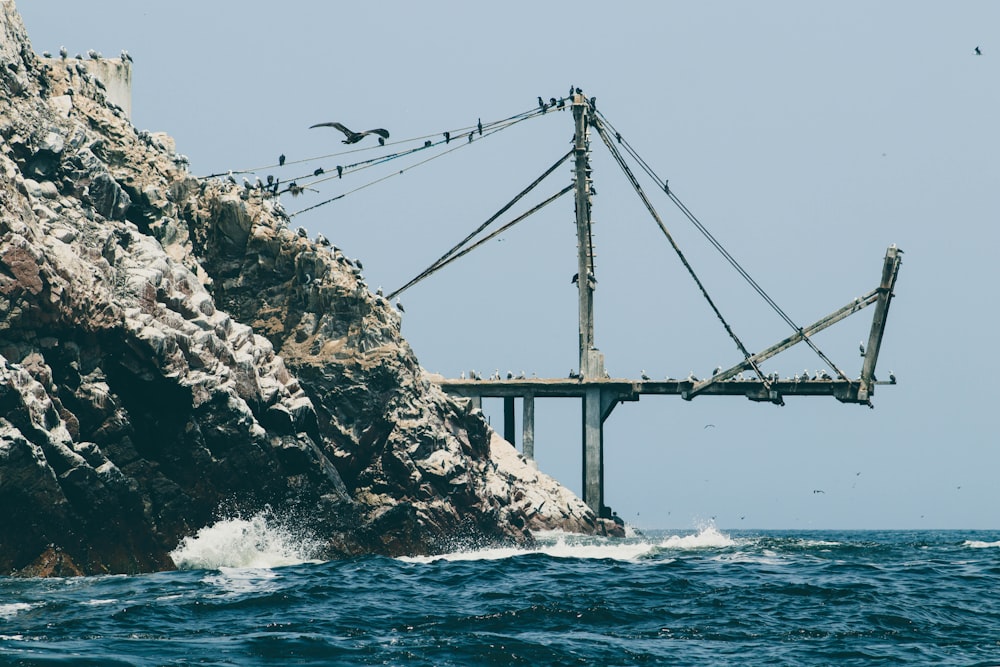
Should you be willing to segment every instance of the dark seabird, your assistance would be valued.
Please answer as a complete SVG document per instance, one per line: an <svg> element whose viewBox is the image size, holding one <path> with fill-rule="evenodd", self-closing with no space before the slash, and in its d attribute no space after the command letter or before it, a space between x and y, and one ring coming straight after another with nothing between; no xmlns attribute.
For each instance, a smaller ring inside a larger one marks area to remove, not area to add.
<svg viewBox="0 0 1000 667"><path fill-rule="evenodd" d="M380 146L384 146L385 144L385 140L384 138L380 136L378 139L378 142Z"/></svg>
<svg viewBox="0 0 1000 667"><path fill-rule="evenodd" d="M579 273L574 273L571 279L571 284L577 284L579 280Z"/></svg>
<svg viewBox="0 0 1000 667"><path fill-rule="evenodd" d="M565 98L560 98L555 106L559 109L563 109L565 106Z"/></svg>
<svg viewBox="0 0 1000 667"><path fill-rule="evenodd" d="M42 57L45 58L51 58L52 56L51 52L47 51L43 51L42 53Z"/></svg>
<svg viewBox="0 0 1000 667"><path fill-rule="evenodd" d="M274 182L274 176L269 174L268 174L266 178L268 186L272 186Z"/></svg>
<svg viewBox="0 0 1000 667"><path fill-rule="evenodd" d="M315 169L313 173L313 176L317 176L321 175L325 172L324 171L322 167L318 167L320 168Z"/></svg>
<svg viewBox="0 0 1000 667"><path fill-rule="evenodd" d="M549 106L551 107L555 107L557 103L556 99L553 96L549 101Z"/></svg>
<svg viewBox="0 0 1000 667"><path fill-rule="evenodd" d="M641 372L640 376L643 381L650 381L651 379L645 371L646 370L641 370Z"/></svg>
<svg viewBox="0 0 1000 667"><path fill-rule="evenodd" d="M544 101L541 96L538 96L537 100L539 108L544 112L546 109L546 105Z"/></svg>
<svg viewBox="0 0 1000 667"><path fill-rule="evenodd" d="M820 489L814 489L813 492L813 494L825 494L825 491Z"/></svg>
<svg viewBox="0 0 1000 667"><path fill-rule="evenodd" d="M363 270L363 266L362 262L358 259L356 259L354 263L355 263L355 265L359 270Z"/></svg>
<svg viewBox="0 0 1000 667"><path fill-rule="evenodd" d="M127 51L123 49L120 55L122 62L130 62L128 63L134 62L132 57Z"/></svg>
<svg viewBox="0 0 1000 667"><path fill-rule="evenodd" d="M983 55L979 46L976 46L974 50L974 54L978 56L979 55Z"/></svg>
<svg viewBox="0 0 1000 667"><path fill-rule="evenodd" d="M893 372L891 371L890 370L889 379L890 384L896 384L897 380L897 379Z"/></svg>
<svg viewBox="0 0 1000 667"><path fill-rule="evenodd" d="M325 122L310 126L310 129L320 127L331 127L342 132L345 136L344 144L353 144L359 142L366 136L370 134L375 134L385 139L389 138L390 134L387 130L380 128L373 129L362 132L355 132L349 129L339 122Z"/></svg>
<svg viewBox="0 0 1000 667"><path fill-rule="evenodd" d="M483 132L483 126L480 118L477 123L477 127L479 135L482 136Z"/></svg>
<svg viewBox="0 0 1000 667"><path fill-rule="evenodd" d="M514 378L514 374L510 371L508 371L507 374L507 379L510 380Z"/></svg>
<svg viewBox="0 0 1000 667"><path fill-rule="evenodd" d="M279 166L284 166L286 160L286 156L282 153L279 157L278 162L279 162Z"/></svg>
<svg viewBox="0 0 1000 667"><path fill-rule="evenodd" d="M398 298L397 299L395 305L397 309L401 312L405 312L405 310L402 304Z"/></svg>
<svg viewBox="0 0 1000 667"><path fill-rule="evenodd" d="M615 136L616 139L619 144L623 143L622 142L622 137L620 133L616 131Z"/></svg>
<svg viewBox="0 0 1000 667"><path fill-rule="evenodd" d="M423 147L425 148L433 146L432 145L432 141L430 140L425 140Z"/></svg>
<svg viewBox="0 0 1000 667"><path fill-rule="evenodd" d="M446 131L443 134L445 141L446 144L450 143L450 132Z"/></svg>
<svg viewBox="0 0 1000 667"><path fill-rule="evenodd" d="M342 166L338 165L337 168L338 178L342 178L343 168Z"/></svg>
<svg viewBox="0 0 1000 667"><path fill-rule="evenodd" d="M65 46L61 46L59 52L61 59L66 60L68 56L68 52Z"/></svg>
<svg viewBox="0 0 1000 667"><path fill-rule="evenodd" d="M713 371L713 374L712 372L713 377L719 374L722 370L721 366L717 366Z"/></svg>

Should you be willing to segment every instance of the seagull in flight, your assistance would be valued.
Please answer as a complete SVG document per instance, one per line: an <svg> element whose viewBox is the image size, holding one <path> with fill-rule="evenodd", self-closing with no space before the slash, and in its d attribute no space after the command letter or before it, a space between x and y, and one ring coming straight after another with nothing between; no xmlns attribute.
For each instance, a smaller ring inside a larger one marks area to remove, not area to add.
<svg viewBox="0 0 1000 667"><path fill-rule="evenodd" d="M380 128L368 130L361 132L355 132L349 129L339 122L326 122L310 126L310 129L320 127L331 127L338 130L344 134L346 138L343 141L344 144L353 144L359 142L366 136L370 134L375 134L381 137L383 141L389 138L390 134L387 130Z"/></svg>
<svg viewBox="0 0 1000 667"><path fill-rule="evenodd" d="M979 46L976 46L974 49L974 54L978 56L983 54L982 53L981 50Z"/></svg>

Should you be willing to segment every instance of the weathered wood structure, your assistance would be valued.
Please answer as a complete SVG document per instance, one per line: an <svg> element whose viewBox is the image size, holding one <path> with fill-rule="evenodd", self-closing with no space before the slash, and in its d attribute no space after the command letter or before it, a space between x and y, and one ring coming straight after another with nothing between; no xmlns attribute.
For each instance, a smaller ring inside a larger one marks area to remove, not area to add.
<svg viewBox="0 0 1000 667"><path fill-rule="evenodd" d="M895 384L894 378L887 382L877 382L874 373L895 283L901 262L901 251L894 245L887 250L879 286L811 325L802 328L778 343L706 379L691 378L661 381L607 378L603 355L596 346L594 336L594 296L596 281L591 213L592 182L589 155L589 130L592 124L593 106L578 89L571 99L575 130L573 143L576 227L578 243L578 273L574 279L578 287L579 311L579 372L570 378L556 379L439 379L438 384L450 394L470 398L480 409L484 398L502 398L504 402L504 437L513 444L516 438L515 399L522 399L522 449L525 457L534 458L534 419L536 398L579 398L582 402L583 498L592 510L604 517L611 517L611 510L604 504L603 425L619 402L638 401L641 395L678 395L687 401L699 396L744 396L750 400L783 405L785 396L831 396L842 402L870 405L876 384ZM852 381L843 374L785 379L762 375L759 364L802 341L811 344L811 336L872 304L876 306L860 377ZM751 372L751 379L744 379L743 372Z"/></svg>

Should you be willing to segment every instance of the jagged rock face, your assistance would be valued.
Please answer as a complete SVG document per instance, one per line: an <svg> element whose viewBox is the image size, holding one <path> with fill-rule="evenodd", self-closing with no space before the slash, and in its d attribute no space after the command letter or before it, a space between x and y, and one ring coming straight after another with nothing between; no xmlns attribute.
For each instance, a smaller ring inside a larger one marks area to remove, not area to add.
<svg viewBox="0 0 1000 667"><path fill-rule="evenodd" d="M63 574L146 571L173 567L168 553L185 536L212 522L222 507L252 512L267 506L326 541L326 555L426 553L454 547L456 542L526 542L532 528L614 533L615 525L596 519L581 501L526 462L492 432L469 402L450 399L429 383L399 331L399 315L365 286L359 268L334 248L289 230L278 200L224 181L198 181L187 174L168 137L136 131L92 77L58 60L41 61L34 56L12 2L0 0L0 507L0 573Z"/></svg>

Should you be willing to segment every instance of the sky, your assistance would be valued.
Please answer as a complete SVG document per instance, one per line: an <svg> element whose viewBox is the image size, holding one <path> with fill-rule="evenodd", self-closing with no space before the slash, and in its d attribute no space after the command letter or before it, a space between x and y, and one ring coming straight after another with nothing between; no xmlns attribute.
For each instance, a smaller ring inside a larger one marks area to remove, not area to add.
<svg viewBox="0 0 1000 667"><path fill-rule="evenodd" d="M824 398L789 398L783 408L735 397L648 397L618 406L605 424L605 502L638 528L693 528L708 522L730 529L1000 529L997 483L1000 462L992 382L1000 373L996 348L1000 155L1000 4L993 2L622 2L577 1L316 3L304 0L141 3L130 0L17 0L36 53L96 49L111 57L126 49L134 57L132 109L137 128L170 133L198 176L255 168L284 180L373 157L377 151L349 152L337 130L308 126L336 120L355 130L387 127L393 140L427 138L513 116L576 86L595 98L601 112L792 319L805 326L878 286L885 249L894 242L905 252L876 373L882 380L893 370L899 384L877 387L873 410ZM550 112L471 143L400 174L416 158L351 172L281 202L290 214L348 192L343 198L294 216L291 224L324 235L363 263L368 284L389 291L407 282L499 209L567 151L574 133L571 113ZM404 293L403 332L425 369L453 377L469 369L563 377L578 364L573 201L567 196ZM613 377L705 375L742 359L596 135L592 141L597 289L595 295L596 342ZM733 329L753 352L788 336L789 328L736 274L648 179L642 185ZM580 405L572 399L536 400L535 454L540 468L581 493ZM873 307L817 335L817 345L853 378L860 374L859 340L867 339ZM763 365L784 377L826 365L801 344ZM504 218L504 222L570 183L570 168L562 166ZM485 400L483 409L502 433L502 402Z"/></svg>

